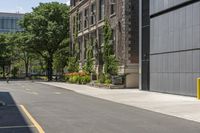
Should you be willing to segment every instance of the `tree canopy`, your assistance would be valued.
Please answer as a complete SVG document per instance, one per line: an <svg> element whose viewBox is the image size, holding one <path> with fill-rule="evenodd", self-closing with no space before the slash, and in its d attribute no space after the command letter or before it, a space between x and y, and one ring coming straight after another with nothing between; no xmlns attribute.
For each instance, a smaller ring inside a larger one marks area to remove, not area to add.
<svg viewBox="0 0 200 133"><path fill-rule="evenodd" d="M8 34L0 34L0 66L3 70L3 77L5 77L5 67L10 65L11 63L11 56L12 58L11 54L12 56L11 51L12 53L11 47L12 49L11 45L8 44L8 39L10 35Z"/></svg>
<svg viewBox="0 0 200 133"><path fill-rule="evenodd" d="M62 4L57 2L53 2L49 3L40 3L39 7L33 8L33 12L25 14L24 18L20 21L20 24L25 31L29 33L29 39L30 37L32 43L28 44L28 47L31 51L36 53L43 57L46 62L47 65L48 77L49 80L52 80L53 66L53 58L55 53L66 46L62 43L64 39L68 38L69 34L69 8L66 4Z"/></svg>

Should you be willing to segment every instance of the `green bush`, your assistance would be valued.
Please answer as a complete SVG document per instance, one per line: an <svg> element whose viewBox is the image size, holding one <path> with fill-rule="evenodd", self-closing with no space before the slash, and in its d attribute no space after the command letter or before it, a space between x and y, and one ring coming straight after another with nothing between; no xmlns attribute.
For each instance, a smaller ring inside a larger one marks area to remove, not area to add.
<svg viewBox="0 0 200 133"><path fill-rule="evenodd" d="M101 73L99 76L99 82L103 84L111 84L112 83L111 79L111 75L109 74L105 74Z"/></svg>
<svg viewBox="0 0 200 133"><path fill-rule="evenodd" d="M78 83L79 81L79 77L77 76L74 76L70 77L70 82L73 83Z"/></svg>
<svg viewBox="0 0 200 133"><path fill-rule="evenodd" d="M102 73L100 73L99 76L99 81L100 83L104 83L105 81L105 75Z"/></svg>
<svg viewBox="0 0 200 133"><path fill-rule="evenodd" d="M112 80L110 79L106 79L105 81L105 85L106 84L108 85L112 83Z"/></svg>
<svg viewBox="0 0 200 133"><path fill-rule="evenodd" d="M67 68L68 72L78 72L79 70L79 64L76 57L69 57L68 60L68 64Z"/></svg>
<svg viewBox="0 0 200 133"><path fill-rule="evenodd" d="M31 77L32 79L33 80L37 79L37 76L33 76Z"/></svg>
<svg viewBox="0 0 200 133"><path fill-rule="evenodd" d="M65 76L66 81L67 81L71 83L82 84L86 84L90 82L91 80L90 76L85 74L86 73L74 73L66 75Z"/></svg>
<svg viewBox="0 0 200 133"><path fill-rule="evenodd" d="M64 79L65 81L69 81L70 76L66 75L64 75Z"/></svg>
<svg viewBox="0 0 200 133"><path fill-rule="evenodd" d="M91 81L90 76L86 75L87 76L80 77L80 83L82 84L86 84L90 82Z"/></svg>
<svg viewBox="0 0 200 133"><path fill-rule="evenodd" d="M48 77L46 76L38 76L37 78L44 80L48 80Z"/></svg>

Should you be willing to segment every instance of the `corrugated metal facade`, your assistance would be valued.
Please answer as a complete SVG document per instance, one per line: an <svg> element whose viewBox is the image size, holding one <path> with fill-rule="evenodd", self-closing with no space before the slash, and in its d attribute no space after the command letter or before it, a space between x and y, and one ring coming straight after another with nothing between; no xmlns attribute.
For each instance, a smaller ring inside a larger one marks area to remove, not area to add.
<svg viewBox="0 0 200 133"><path fill-rule="evenodd" d="M196 1L190 2L192 0L150 0L150 15L152 16L150 20L150 90L153 91L163 92L183 95L196 96L196 78L200 76L200 2Z"/></svg>

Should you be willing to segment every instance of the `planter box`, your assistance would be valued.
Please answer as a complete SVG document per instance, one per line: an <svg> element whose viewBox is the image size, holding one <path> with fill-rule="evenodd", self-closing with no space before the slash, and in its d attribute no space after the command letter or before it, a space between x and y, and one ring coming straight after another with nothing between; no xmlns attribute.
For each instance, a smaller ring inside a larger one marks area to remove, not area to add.
<svg viewBox="0 0 200 133"><path fill-rule="evenodd" d="M91 80L97 80L97 75L93 73L91 73L90 77L91 75Z"/></svg>
<svg viewBox="0 0 200 133"><path fill-rule="evenodd" d="M123 76L112 76L112 84L115 85L123 85L125 83L123 82L124 80Z"/></svg>

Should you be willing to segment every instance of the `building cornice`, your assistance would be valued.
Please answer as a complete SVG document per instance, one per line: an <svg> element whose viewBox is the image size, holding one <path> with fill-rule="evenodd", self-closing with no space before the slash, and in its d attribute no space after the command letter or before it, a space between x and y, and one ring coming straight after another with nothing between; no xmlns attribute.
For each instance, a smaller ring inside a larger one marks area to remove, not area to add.
<svg viewBox="0 0 200 133"><path fill-rule="evenodd" d="M75 6L71 7L70 12L70 14L74 12L82 6L87 2L90 0L84 0L80 2Z"/></svg>

